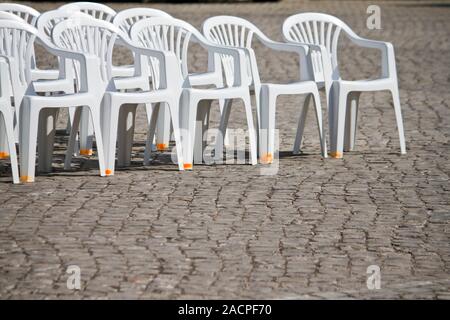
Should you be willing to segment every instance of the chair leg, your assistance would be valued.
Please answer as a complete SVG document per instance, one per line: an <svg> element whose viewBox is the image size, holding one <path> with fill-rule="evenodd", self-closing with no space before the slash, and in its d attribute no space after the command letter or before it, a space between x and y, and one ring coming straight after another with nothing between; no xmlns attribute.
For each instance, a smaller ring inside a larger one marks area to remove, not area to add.
<svg viewBox="0 0 450 320"><path fill-rule="evenodd" d="M320 141L321 149L321 154L323 158L327 158L328 157L327 152L327 147L326 140L324 132L322 114L322 109L320 100L320 96L318 92L315 92L313 95L314 99L314 103L317 123L318 127Z"/></svg>
<svg viewBox="0 0 450 320"><path fill-rule="evenodd" d="M259 156L261 152L260 150L261 122L261 86L259 85L255 85L254 88L254 92L256 111L256 135L258 140L257 143L257 150Z"/></svg>
<svg viewBox="0 0 450 320"><path fill-rule="evenodd" d="M307 114L312 94L308 94L305 99L304 102L303 106L299 119L298 124L295 141L294 143L293 154L298 154L300 151L301 143L302 141L305 124Z"/></svg>
<svg viewBox="0 0 450 320"><path fill-rule="evenodd" d="M76 148L77 141L76 141L78 129L80 125L82 109L82 107L74 107L74 111L72 121L71 129L69 137L68 146L65 157L64 169L68 171L71 167L71 163L75 148Z"/></svg>
<svg viewBox="0 0 450 320"><path fill-rule="evenodd" d="M208 129L209 123L209 114L210 110L211 102L210 100L202 100L198 103L197 110L195 132L195 136L193 141L194 163L203 163L203 155L206 145L205 137L204 136Z"/></svg>
<svg viewBox="0 0 450 320"><path fill-rule="evenodd" d="M157 124L158 116L160 108L160 104L158 103L156 104L155 104L149 116L150 116L150 121L149 121L147 137L146 141L146 145L144 153L144 164L145 166L149 165L151 152L157 150L153 149L154 144L153 142L155 137L155 133Z"/></svg>
<svg viewBox="0 0 450 320"><path fill-rule="evenodd" d="M45 108L41 110L39 117L38 144L38 172L43 172L48 173L52 171L52 164L54 145L54 139L56 131L56 125L57 117L59 112L59 108Z"/></svg>
<svg viewBox="0 0 450 320"><path fill-rule="evenodd" d="M147 103L149 104L145 104L145 107L147 119L148 128L150 126L150 122L151 122L154 105L151 103ZM157 151L156 147L156 143L155 138L154 136L151 145L151 151ZM158 105L160 104L155 104Z"/></svg>
<svg viewBox="0 0 450 320"><path fill-rule="evenodd" d="M391 90L393 101L396 119L399 135L399 139L401 151L401 154L406 154L406 146L405 139L401 109L400 99L399 94L398 87L395 87L395 88Z"/></svg>
<svg viewBox="0 0 450 320"><path fill-rule="evenodd" d="M35 176L36 145L37 143L38 120L40 108L35 108L30 105L29 99L23 98L20 116L20 123L22 124L20 127L20 142L19 146L20 154L20 181L24 183L29 182L34 182Z"/></svg>
<svg viewBox="0 0 450 320"><path fill-rule="evenodd" d="M221 120L223 116L228 104L230 104L231 99L223 99L219 100L219 105L221 117ZM229 142L229 137L225 126L225 130L223 133L222 131L223 143L226 146L228 146Z"/></svg>
<svg viewBox="0 0 450 320"><path fill-rule="evenodd" d="M222 159L223 157L223 153L224 145L227 146L229 145L229 137L227 133L227 128L231 109L232 105L232 99L228 99L226 100L225 100L224 104L221 110L221 116L219 128L219 137L217 137L215 151L215 155L216 159ZM225 140L228 139L227 141Z"/></svg>
<svg viewBox="0 0 450 320"><path fill-rule="evenodd" d="M147 124L150 124L151 118L152 117L153 105L152 103L148 103L144 105L145 107L146 114L147 120Z"/></svg>
<svg viewBox="0 0 450 320"><path fill-rule="evenodd" d="M83 108L81 118L79 138L80 146L80 155L87 156L91 156L93 153L92 147L93 143L93 125L91 121L90 120L89 113L89 109L84 107Z"/></svg>
<svg viewBox="0 0 450 320"><path fill-rule="evenodd" d="M77 107L69 107L68 110L68 117L66 127L66 133L69 134L70 134L72 125L73 125L73 121L76 108Z"/></svg>
<svg viewBox="0 0 450 320"><path fill-rule="evenodd" d="M347 105L345 130L344 141L344 151L353 151L355 143L358 112L360 92L351 92L348 97L347 101Z"/></svg>
<svg viewBox="0 0 450 320"><path fill-rule="evenodd" d="M249 136L250 161L251 165L255 165L258 163L257 158L257 140L255 128L253 118L252 108L250 96L248 95L249 96L243 98L244 105L246 113L246 114Z"/></svg>
<svg viewBox="0 0 450 320"><path fill-rule="evenodd" d="M7 136L6 132L6 128L7 124L2 121L0 121L0 159L6 159L10 157L10 153L8 151L8 145L9 145ZM12 124L14 123L12 122L11 122Z"/></svg>
<svg viewBox="0 0 450 320"><path fill-rule="evenodd" d="M100 108L96 107L89 106L94 133L96 141L98 159L99 163L100 176L106 176L111 174L110 170L105 170L105 156L103 144L103 140L101 126L101 121Z"/></svg>
<svg viewBox="0 0 450 320"><path fill-rule="evenodd" d="M197 100L192 98L189 94L185 92L182 96L181 112L182 136L183 149L184 169L187 170L193 170L193 153L196 125L198 102Z"/></svg>
<svg viewBox="0 0 450 320"><path fill-rule="evenodd" d="M15 139L13 124L13 117L11 113L0 113L0 123L2 124L5 131L5 136L9 154L11 165L13 179L13 183L16 184L20 183L17 157Z"/></svg>
<svg viewBox="0 0 450 320"><path fill-rule="evenodd" d="M166 104L163 103L159 112L157 124L156 137L156 146L158 151L162 151L166 150L169 146L170 136L170 113L166 105Z"/></svg>
<svg viewBox="0 0 450 320"><path fill-rule="evenodd" d="M120 125L123 127L119 129L121 133L118 138L118 165L121 167L125 167L131 165L131 156L133 143L134 139L135 123L136 111L137 105L129 104L124 104L120 109L119 113Z"/></svg>
<svg viewBox="0 0 450 320"><path fill-rule="evenodd" d="M343 150L344 138L345 126L347 99L348 93L341 90L339 90L339 97L338 102L334 111L334 131L332 145L330 155L333 158L343 158Z"/></svg>
<svg viewBox="0 0 450 320"><path fill-rule="evenodd" d="M68 110L68 117L66 127L66 134L70 135L71 134L74 118L75 112L77 108L78 107L69 107ZM75 155L79 155L80 149L79 143L74 144L73 153ZM78 141L78 131L77 129L75 141Z"/></svg>
<svg viewBox="0 0 450 320"><path fill-rule="evenodd" d="M174 138L177 152L177 157L178 167L180 171L184 171L183 150L181 140L180 126L179 115L179 105L177 101L174 101L167 104L169 108L173 131Z"/></svg>
<svg viewBox="0 0 450 320"><path fill-rule="evenodd" d="M104 97L103 103L106 108L104 108L102 118L103 122L102 129L103 145L105 153L105 172L107 176L114 175L115 169L115 165L116 145L118 133L119 113L120 106L114 101L110 94L106 93Z"/></svg>
<svg viewBox="0 0 450 320"><path fill-rule="evenodd" d="M336 139L335 135L336 133L335 127L336 121L336 116L335 114L338 107L339 99L339 81L334 81L331 86L325 88L326 99L328 106L327 105L328 127L328 134L330 146L330 157L332 152L336 147L336 143L335 145Z"/></svg>
<svg viewBox="0 0 450 320"><path fill-rule="evenodd" d="M261 96L260 115L261 119L260 144L260 162L263 164L269 164L273 162L273 155L275 131L275 122L276 100L276 96L271 94L267 86L261 86Z"/></svg>

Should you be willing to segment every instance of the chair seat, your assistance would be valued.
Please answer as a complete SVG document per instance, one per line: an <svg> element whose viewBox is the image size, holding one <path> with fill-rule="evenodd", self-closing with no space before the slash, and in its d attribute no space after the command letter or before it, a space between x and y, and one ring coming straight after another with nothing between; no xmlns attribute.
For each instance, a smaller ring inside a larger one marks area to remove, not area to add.
<svg viewBox="0 0 450 320"><path fill-rule="evenodd" d="M337 80L341 88L348 91L359 91L363 92L368 91L373 91L386 90L391 88L393 84L392 79L386 78L379 79L375 79L371 80L371 79L351 81L347 80Z"/></svg>
<svg viewBox="0 0 450 320"><path fill-rule="evenodd" d="M161 101L171 96L171 93L166 89L159 89L161 90L149 91L127 92L106 92L116 101L120 104L126 104L124 103L133 104L147 103L155 101Z"/></svg>
<svg viewBox="0 0 450 320"><path fill-rule="evenodd" d="M28 95L24 97L29 99L32 103L33 107L51 108L72 107L78 106L89 105L95 98L95 96L87 92L85 93L64 94L53 96L48 96Z"/></svg>
<svg viewBox="0 0 450 320"><path fill-rule="evenodd" d="M265 83L261 84L261 88L262 87L266 86L270 92L272 92L278 94L297 94L305 92L313 92L317 90L316 82L312 81L302 81L300 82L295 82L284 84L279 84Z"/></svg>
<svg viewBox="0 0 450 320"><path fill-rule="evenodd" d="M35 70L31 70L31 79L32 81L39 80L54 80L58 79L59 75L59 70L55 70L51 69L50 70L38 69L33 69Z"/></svg>
<svg viewBox="0 0 450 320"><path fill-rule="evenodd" d="M193 96L197 96L203 100L229 99L241 97L246 93L248 94L248 88L242 87L231 87L227 88L207 89L189 88L184 90L187 91Z"/></svg>

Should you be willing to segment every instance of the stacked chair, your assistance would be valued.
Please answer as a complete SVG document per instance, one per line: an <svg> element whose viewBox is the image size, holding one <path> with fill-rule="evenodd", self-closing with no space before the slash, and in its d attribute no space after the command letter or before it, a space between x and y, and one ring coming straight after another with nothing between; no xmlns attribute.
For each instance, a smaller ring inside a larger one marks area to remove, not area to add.
<svg viewBox="0 0 450 320"><path fill-rule="evenodd" d="M361 92L387 90L392 93L402 155L406 152L394 54L392 44L360 38L342 21L330 15L314 13L297 14L286 19L282 28L285 43L273 41L249 21L237 17L223 16L211 17L204 22L202 33L186 22L175 18L160 10L145 8L128 9L118 13L105 5L86 2L78 2L62 6L58 9L40 14L32 8L15 4L0 4L0 158L10 158L14 183L35 181L36 146L38 151L38 172L51 172L56 122L61 108L69 108L68 130L69 140L63 168L70 169L73 155L92 155L94 139L101 176L111 176L115 173L116 157L119 166L130 166L137 105L145 105L148 127L143 164L149 165L151 151L167 149L171 135L175 141L176 159L179 170L193 170L194 160L202 159L205 146L204 134L209 128L211 101L219 101L221 118L215 148L216 157L220 157L227 142L227 126L234 98L243 101L249 140L249 163L253 165L273 163L275 150L276 102L279 95L305 95L305 102L298 115L298 126L293 151L299 153L310 101L314 103L322 157L327 158L327 147L319 92L323 90L326 96L329 124L330 156L341 159L344 151L354 150L359 97ZM344 33L352 42L364 47L379 49L382 54L382 72L380 78L374 80L346 81L340 77L336 54L339 34ZM271 50L291 52L299 56L300 69L298 81L286 84L261 83L253 42L254 38ZM197 43L208 52L207 72L198 74L190 72L188 62L190 43ZM41 70L36 65L34 49L35 42L57 58L59 66L57 70ZM113 51L118 45L133 53L134 65L112 65ZM252 107L251 93L255 96L255 108ZM19 146L19 162L16 153L16 142Z"/></svg>

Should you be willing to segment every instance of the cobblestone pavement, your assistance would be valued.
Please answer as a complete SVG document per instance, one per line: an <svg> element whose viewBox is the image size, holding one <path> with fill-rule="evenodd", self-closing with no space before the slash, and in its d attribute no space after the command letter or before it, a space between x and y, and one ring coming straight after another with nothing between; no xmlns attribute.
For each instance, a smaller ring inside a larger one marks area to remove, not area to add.
<svg viewBox="0 0 450 320"><path fill-rule="evenodd" d="M236 165L196 166L193 172L178 173L168 154L157 155L153 164L145 168L141 164L145 131L143 111L139 113L132 167L118 171L114 177L98 178L95 159L76 158L73 172L64 172L61 167L67 138L59 137L53 173L37 177L35 184L10 185L10 171L5 162L1 163L0 193L0 298L227 298L450 298L450 210L449 157L450 7L381 3L382 30L369 30L365 27L367 2L285 1L280 3L209 5L153 5L198 26L208 16L223 14L240 15L254 22L272 38L281 39L280 26L286 16L300 11L318 11L332 13L343 19L361 35L393 42L396 50L408 154L400 157L392 103L386 93L362 95L356 151L345 154L344 160L321 159L314 118L309 115L303 155L291 156L298 113L302 100L295 97L284 97L279 100L277 122L280 129L281 156L278 174L271 176L260 175L260 166ZM379 59L378 53L347 46L339 54L345 78L362 78L376 75ZM295 57L259 49L261 77L268 81L286 81L297 76ZM366 269L370 264L381 267L381 290L368 290ZM81 269L81 291L67 290L68 265L78 265ZM237 103L230 121L234 127L244 127L243 107ZM193 69L204 70L205 53L193 47ZM40 3L34 5L39 11L56 7L60 3ZM41 64L53 63L39 50L38 59ZM119 52L117 58L125 63L130 58ZM118 11L127 6L113 3ZM213 125L218 124L216 110Z"/></svg>

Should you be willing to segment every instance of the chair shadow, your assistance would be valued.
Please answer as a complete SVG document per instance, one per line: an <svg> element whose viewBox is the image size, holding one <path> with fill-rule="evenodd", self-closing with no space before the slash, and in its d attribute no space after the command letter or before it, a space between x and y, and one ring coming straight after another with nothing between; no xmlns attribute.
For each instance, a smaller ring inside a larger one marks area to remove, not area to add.
<svg viewBox="0 0 450 320"><path fill-rule="evenodd" d="M89 158L82 156L73 157L72 162L71 169L67 170L63 168L68 139L65 129L56 131L53 161L52 172L36 172L36 176L49 177L61 177L70 176L85 177L94 176L93 171L99 172L98 159L94 157ZM116 172L178 172L178 165L172 161L171 153L167 152L152 152L149 165L143 166L143 156L146 143L143 141L135 141L133 144L133 158L129 166L125 167L118 167L116 163ZM249 164L250 154L248 150L237 150L232 153L228 152L224 152L221 159L222 163L212 162L215 166ZM289 149L284 151L279 151L275 158L282 159L299 159L319 155L319 152L302 152L295 154ZM12 181L9 161L5 161L7 165L0 165L0 184L10 184ZM364 151L354 150L356 151L346 152L344 156L380 156L380 150L368 150ZM400 156L400 152L392 150L391 151L385 150L382 154L390 156ZM202 163L194 163L194 167L210 167L212 164ZM238 163L238 159L241 162L243 153L245 156L245 163ZM96 149L95 140L92 146ZM168 150L171 150L172 144Z"/></svg>

